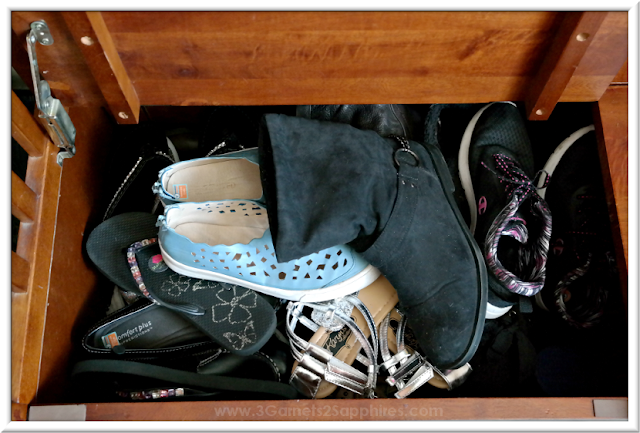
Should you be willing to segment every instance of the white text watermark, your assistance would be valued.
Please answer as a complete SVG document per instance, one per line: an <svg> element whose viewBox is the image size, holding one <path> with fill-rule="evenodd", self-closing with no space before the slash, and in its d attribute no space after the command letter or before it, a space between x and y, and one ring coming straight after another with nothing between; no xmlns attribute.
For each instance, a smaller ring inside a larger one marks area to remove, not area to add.
<svg viewBox="0 0 640 433"><path fill-rule="evenodd" d="M258 405L253 407L233 406L218 407L214 408L214 412L217 417L247 420L268 418L279 419L293 419L310 418L316 420L363 420L379 418L395 419L410 418L408 419L422 418L443 417L443 409L436 407L388 407L375 405L363 406L343 406L335 404L305 406L305 407L284 406L274 405Z"/></svg>

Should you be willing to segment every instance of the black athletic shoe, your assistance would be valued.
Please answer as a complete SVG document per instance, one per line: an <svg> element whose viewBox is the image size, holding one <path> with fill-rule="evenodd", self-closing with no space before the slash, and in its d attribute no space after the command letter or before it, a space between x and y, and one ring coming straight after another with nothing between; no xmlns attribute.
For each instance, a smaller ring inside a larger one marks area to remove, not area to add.
<svg viewBox="0 0 640 433"><path fill-rule="evenodd" d="M594 127L591 125L578 130L561 143L549 158L543 169L543 175L548 176L547 187L539 191L554 213L550 256L548 263L548 274L544 290L536 295L536 303L545 310L557 312L570 324L578 328L588 328L599 322L604 313L609 290L617 285L617 279L603 185L601 177Z"/></svg>
<svg viewBox="0 0 640 433"><path fill-rule="evenodd" d="M462 138L458 158L458 166L461 182L470 212L470 229L483 252L489 274L489 302L487 318L499 317L520 301L521 309L528 304L521 302L523 297L531 297L541 290L544 284L548 249L551 232L551 214L546 203L538 194L533 182L535 174L532 150L523 119L514 103L493 103L485 106L476 113L469 123Z"/></svg>

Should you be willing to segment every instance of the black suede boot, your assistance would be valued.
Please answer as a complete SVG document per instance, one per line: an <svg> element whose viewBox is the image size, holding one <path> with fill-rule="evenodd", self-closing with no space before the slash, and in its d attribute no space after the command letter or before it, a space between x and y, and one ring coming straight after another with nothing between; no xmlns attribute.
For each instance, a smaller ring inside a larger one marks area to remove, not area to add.
<svg viewBox="0 0 640 433"><path fill-rule="evenodd" d="M433 364L440 368L456 368L466 363L474 354L483 330L487 298L487 277L483 258L460 213L451 194L453 187L445 162L437 148L418 144L402 138L384 138L372 131L365 131L343 124L270 114L263 119L260 136L261 167L271 229L278 261L289 261L334 245L349 243L386 276L398 292L401 307L407 314L420 345Z"/></svg>

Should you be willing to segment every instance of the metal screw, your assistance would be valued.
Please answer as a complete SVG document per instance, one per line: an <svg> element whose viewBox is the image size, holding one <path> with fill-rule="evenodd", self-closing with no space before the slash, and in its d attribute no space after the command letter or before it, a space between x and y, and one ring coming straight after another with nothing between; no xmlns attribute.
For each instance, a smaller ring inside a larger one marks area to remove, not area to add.
<svg viewBox="0 0 640 433"><path fill-rule="evenodd" d="M128 119L129 116L124 112L120 112L119 111L118 116L123 119Z"/></svg>
<svg viewBox="0 0 640 433"><path fill-rule="evenodd" d="M83 44L89 46L93 44L94 42L91 37L88 36L84 36L80 39Z"/></svg>
<svg viewBox="0 0 640 433"><path fill-rule="evenodd" d="M581 33L576 36L576 39L581 42L586 41L590 36L590 34L588 33Z"/></svg>
<svg viewBox="0 0 640 433"><path fill-rule="evenodd" d="M544 114L544 110L542 109L538 109L535 113L536 115L541 116Z"/></svg>

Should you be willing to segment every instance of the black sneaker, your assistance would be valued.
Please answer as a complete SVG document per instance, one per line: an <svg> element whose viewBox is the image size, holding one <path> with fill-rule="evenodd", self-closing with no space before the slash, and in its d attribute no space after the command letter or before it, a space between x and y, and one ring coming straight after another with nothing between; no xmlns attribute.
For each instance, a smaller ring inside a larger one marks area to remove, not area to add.
<svg viewBox="0 0 640 433"><path fill-rule="evenodd" d="M543 169L543 175L548 176L547 187L540 190L540 194L547 202L554 213L552 235L547 280L543 291L536 294L536 303L545 310L558 312L568 323L578 328L590 327L601 321L611 286L616 286L617 280L606 204L600 170L594 126L590 125L575 132L560 144L549 158Z"/></svg>
<svg viewBox="0 0 640 433"><path fill-rule="evenodd" d="M489 273L489 303L486 318L497 318L504 314L518 301L522 312L531 311L531 305L521 297L532 297L541 290L545 281L546 262L551 232L551 214L545 201L538 195L533 180L535 175L533 154L523 119L514 103L492 103L479 110L470 121L463 135L458 156L458 166L461 184L470 210L470 229L483 252Z"/></svg>

